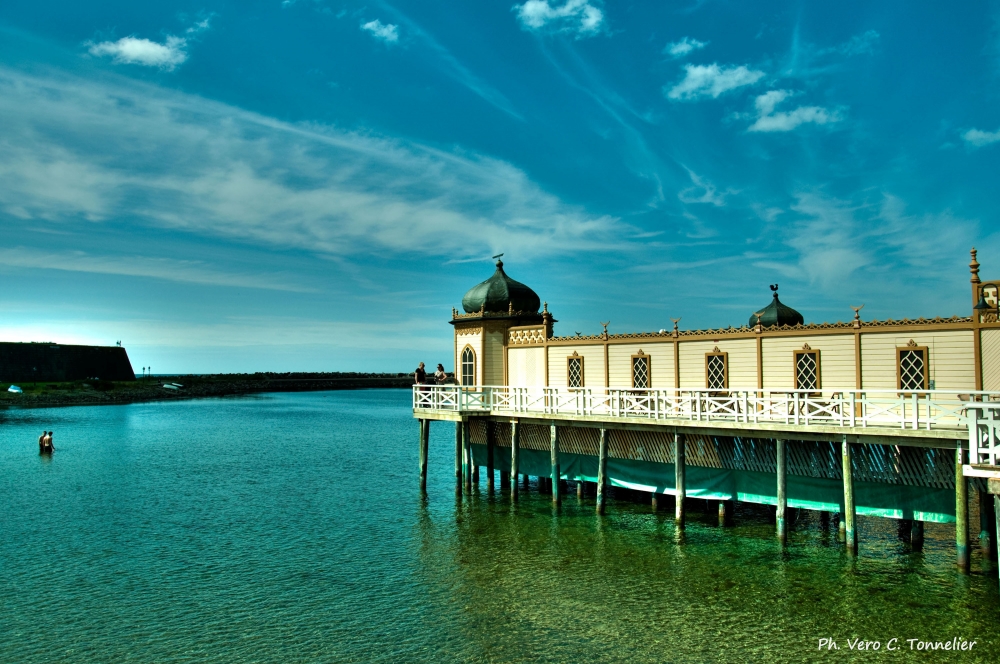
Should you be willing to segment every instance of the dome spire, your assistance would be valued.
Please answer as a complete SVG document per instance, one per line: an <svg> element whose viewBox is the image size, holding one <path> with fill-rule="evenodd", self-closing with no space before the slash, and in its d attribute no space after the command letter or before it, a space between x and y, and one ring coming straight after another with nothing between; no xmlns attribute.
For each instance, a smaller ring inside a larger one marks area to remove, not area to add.
<svg viewBox="0 0 1000 664"><path fill-rule="evenodd" d="M766 307L752 314L749 320L749 326L776 327L800 325L804 323L804 318L799 312L781 303L778 294L778 284L771 284L770 289L773 294L772 302Z"/></svg>

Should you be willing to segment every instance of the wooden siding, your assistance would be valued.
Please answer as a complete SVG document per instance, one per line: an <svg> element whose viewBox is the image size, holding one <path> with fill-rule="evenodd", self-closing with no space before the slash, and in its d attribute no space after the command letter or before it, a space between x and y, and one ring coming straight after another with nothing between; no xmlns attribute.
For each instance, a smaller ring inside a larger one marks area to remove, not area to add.
<svg viewBox="0 0 1000 664"><path fill-rule="evenodd" d="M973 334L971 330L932 332L906 332L866 333L861 336L862 358L862 387L869 389L897 389L896 348L906 347L911 339L919 346L927 346L929 355L928 380L933 381L935 389L975 390L975 367Z"/></svg>
<svg viewBox="0 0 1000 664"><path fill-rule="evenodd" d="M1000 390L1000 329L983 329L981 333L981 353L983 386L983 390Z"/></svg>
<svg viewBox="0 0 1000 664"><path fill-rule="evenodd" d="M549 358L549 386L556 387L567 387L567 358L573 355L575 350L584 360L584 387L604 387L604 354L603 345L581 345L577 346L562 345L548 348Z"/></svg>
<svg viewBox="0 0 1000 664"><path fill-rule="evenodd" d="M820 371L821 389L841 388L846 389L854 389L856 385L854 335L824 335L793 337L763 338L762 343L763 387L767 389L795 389L794 362L794 351L801 350L806 343L814 350L820 351Z"/></svg>
<svg viewBox="0 0 1000 664"><path fill-rule="evenodd" d="M487 332L483 338L483 385L503 385L503 344L504 332Z"/></svg>
<svg viewBox="0 0 1000 664"><path fill-rule="evenodd" d="M513 347L508 350L508 376L510 385L521 387L539 387L544 385L544 347Z"/></svg>
<svg viewBox="0 0 1000 664"><path fill-rule="evenodd" d="M462 352L467 345L472 347L475 353L476 359L475 370L476 368L476 380L477 384L482 384L483 376L483 336L481 331L471 334L460 329L457 332L455 354L455 373L457 381L461 381L462 371L461 356ZM435 369L435 365L426 367L431 375Z"/></svg>
<svg viewBox="0 0 1000 664"><path fill-rule="evenodd" d="M728 384L730 388L744 388L756 389L757 383L756 340L750 339L724 340L715 341L681 341L679 345L680 373L680 387L685 388L706 388L705 356L717 346L720 351L728 353Z"/></svg>
<svg viewBox="0 0 1000 664"><path fill-rule="evenodd" d="M631 358L641 350L650 357L651 387L656 388L674 388L673 343L654 342L652 343L619 344L609 345L609 370L610 386L615 387L632 387L632 381Z"/></svg>

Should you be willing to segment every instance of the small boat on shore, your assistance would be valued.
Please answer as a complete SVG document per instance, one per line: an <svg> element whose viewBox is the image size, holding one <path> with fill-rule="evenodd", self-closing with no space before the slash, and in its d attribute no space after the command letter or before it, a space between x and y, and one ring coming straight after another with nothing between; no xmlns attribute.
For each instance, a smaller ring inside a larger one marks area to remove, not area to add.
<svg viewBox="0 0 1000 664"><path fill-rule="evenodd" d="M11 393L22 394L23 392L22 388L18 386L14 385L10 385L7 391Z"/></svg>

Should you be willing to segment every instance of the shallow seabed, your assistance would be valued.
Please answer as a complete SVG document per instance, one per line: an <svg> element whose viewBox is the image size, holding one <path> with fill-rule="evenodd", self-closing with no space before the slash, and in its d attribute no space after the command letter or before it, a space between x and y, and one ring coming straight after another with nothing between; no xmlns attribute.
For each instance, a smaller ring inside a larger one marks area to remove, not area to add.
<svg viewBox="0 0 1000 664"><path fill-rule="evenodd" d="M454 495L454 427L443 422L432 425L429 496L419 496L416 469L418 428L404 390L368 390L4 412L0 425L0 661L37 662L589 661L705 662L710 661L1000 661L1000 606L995 569L974 550L972 575L960 575L954 567L953 527L928 523L924 553L911 553L895 537L895 522L861 518L861 555L850 559L816 514L801 512L784 552L775 543L768 509L740 505L732 526L719 527L713 503L705 514L694 500L687 530L680 534L666 511L655 514L645 505L615 500L602 520L593 515L593 498L567 497L558 514L534 486L514 507L503 494L488 495L484 477L477 495L458 502ZM905 639L946 640L954 636L978 641L971 653L910 652ZM57 450L51 459L36 454L40 430L54 429ZM848 638L882 642L879 652L850 651ZM817 650L823 637L835 639L840 651ZM884 650L890 638L900 639L894 652Z"/></svg>

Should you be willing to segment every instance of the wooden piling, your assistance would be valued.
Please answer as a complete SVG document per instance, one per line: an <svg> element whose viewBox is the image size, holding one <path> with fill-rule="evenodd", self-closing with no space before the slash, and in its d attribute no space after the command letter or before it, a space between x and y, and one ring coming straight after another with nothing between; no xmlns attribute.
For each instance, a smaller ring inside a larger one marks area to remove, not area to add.
<svg viewBox="0 0 1000 664"><path fill-rule="evenodd" d="M494 433L495 425L491 422L486 422L487 446L487 461L488 493L494 493L494 477L495 473L494 452Z"/></svg>
<svg viewBox="0 0 1000 664"><path fill-rule="evenodd" d="M850 444L844 435L841 448L842 456L844 498L844 517L846 547L849 553L854 554L857 550L856 515L855 510L853 476Z"/></svg>
<svg viewBox="0 0 1000 664"><path fill-rule="evenodd" d="M511 499L515 501L518 499L519 485L519 422L516 420L512 420L511 425L511 493Z"/></svg>
<svg viewBox="0 0 1000 664"><path fill-rule="evenodd" d="M584 496L584 481L577 481L576 491L577 499L582 500Z"/></svg>
<svg viewBox="0 0 1000 664"><path fill-rule="evenodd" d="M653 512L657 512L659 509L659 494L654 490L651 495L651 508Z"/></svg>
<svg viewBox="0 0 1000 664"><path fill-rule="evenodd" d="M914 519L912 523L910 537L910 542L911 550L916 551L922 551L924 540L924 525L923 521Z"/></svg>
<svg viewBox="0 0 1000 664"><path fill-rule="evenodd" d="M780 439L776 441L776 464L777 486L776 527L778 540L783 544L787 542L786 511L787 506L786 485L786 470L787 454L786 441Z"/></svg>
<svg viewBox="0 0 1000 664"><path fill-rule="evenodd" d="M969 534L968 511L968 481L965 477L963 469L964 451L960 446L956 449L955 458L956 508L956 557L958 567L963 571L967 571L969 566L969 548L968 544Z"/></svg>
<svg viewBox="0 0 1000 664"><path fill-rule="evenodd" d="M559 445L558 428L554 423L550 429L550 451L552 503L558 506L561 502L561 497L559 451Z"/></svg>
<svg viewBox="0 0 1000 664"><path fill-rule="evenodd" d="M427 476L427 467L429 440L430 420L422 419L420 421L419 468L419 474L420 488L421 492L426 492Z"/></svg>
<svg viewBox="0 0 1000 664"><path fill-rule="evenodd" d="M509 489L510 485L510 472L501 470L500 473L500 483L499 487L501 491Z"/></svg>
<svg viewBox="0 0 1000 664"><path fill-rule="evenodd" d="M469 420L465 420L462 424L462 432L464 451L464 455L466 460L465 469L465 488L467 493L471 494L472 490L474 461L473 459L471 441L471 428Z"/></svg>
<svg viewBox="0 0 1000 664"><path fill-rule="evenodd" d="M686 464L685 453L685 443L682 435L675 432L674 437L675 469L675 488L676 492L675 505L675 523L683 529L685 518L684 504L686 496L685 469Z"/></svg>
<svg viewBox="0 0 1000 664"><path fill-rule="evenodd" d="M461 495L462 491L464 467L464 449L462 431L462 422L456 422L455 451L455 463L456 495Z"/></svg>
<svg viewBox="0 0 1000 664"><path fill-rule="evenodd" d="M984 560L991 559L995 556L997 550L996 531L993 530L995 525L994 503L993 498L989 493L983 490L978 491L980 522L980 528L979 543L982 555Z"/></svg>
<svg viewBox="0 0 1000 664"><path fill-rule="evenodd" d="M607 476L607 450L608 446L607 439L607 430L601 427L599 439L599 460L597 484L596 510L597 514L605 514L605 500Z"/></svg>

